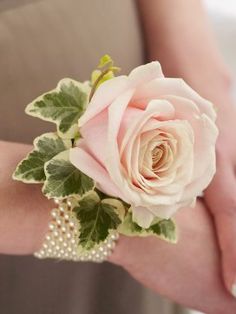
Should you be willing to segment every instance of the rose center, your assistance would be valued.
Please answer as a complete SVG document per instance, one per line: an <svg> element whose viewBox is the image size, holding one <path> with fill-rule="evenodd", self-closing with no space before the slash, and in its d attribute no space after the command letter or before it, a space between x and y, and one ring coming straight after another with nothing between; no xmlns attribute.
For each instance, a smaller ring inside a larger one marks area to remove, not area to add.
<svg viewBox="0 0 236 314"><path fill-rule="evenodd" d="M152 151L152 168L155 173L158 169L159 164L161 160L163 157L164 152L163 147L163 145L159 145L161 146L156 146Z"/></svg>
<svg viewBox="0 0 236 314"><path fill-rule="evenodd" d="M152 170L154 173L159 175L160 173L161 172L167 170L171 164L173 160L172 151L170 145L166 142L163 143L153 148L151 153L152 159Z"/></svg>

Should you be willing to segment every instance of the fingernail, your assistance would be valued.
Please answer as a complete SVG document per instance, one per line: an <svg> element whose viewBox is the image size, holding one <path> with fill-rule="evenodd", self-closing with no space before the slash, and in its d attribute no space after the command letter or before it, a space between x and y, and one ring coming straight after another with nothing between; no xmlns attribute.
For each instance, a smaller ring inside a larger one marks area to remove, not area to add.
<svg viewBox="0 0 236 314"><path fill-rule="evenodd" d="M236 298L236 283L232 285L231 291L232 295Z"/></svg>

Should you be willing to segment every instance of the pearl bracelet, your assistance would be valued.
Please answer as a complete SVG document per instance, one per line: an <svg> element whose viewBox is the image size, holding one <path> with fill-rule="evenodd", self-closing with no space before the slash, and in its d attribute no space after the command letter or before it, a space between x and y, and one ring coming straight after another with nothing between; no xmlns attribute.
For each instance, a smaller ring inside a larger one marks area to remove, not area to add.
<svg viewBox="0 0 236 314"><path fill-rule="evenodd" d="M87 251L78 246L79 232L79 222L73 210L72 202L69 199L66 203L62 200L55 199L55 203L59 206L51 211L52 220L49 224L49 229L44 241L40 250L34 253L34 256L41 259L48 258L53 258L62 260L79 261L85 261L102 262L106 260L111 255L114 248L119 237L118 233L113 231L104 242L95 246L92 250Z"/></svg>

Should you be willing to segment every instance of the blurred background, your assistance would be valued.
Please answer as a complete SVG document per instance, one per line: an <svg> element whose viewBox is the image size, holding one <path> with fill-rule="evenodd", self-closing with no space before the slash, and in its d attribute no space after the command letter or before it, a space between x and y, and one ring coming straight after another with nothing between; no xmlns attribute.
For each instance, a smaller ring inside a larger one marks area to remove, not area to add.
<svg viewBox="0 0 236 314"><path fill-rule="evenodd" d="M51 128L51 126L39 120L30 118L24 114L25 105L42 93L55 87L58 81L65 76L80 80L86 80L101 56L108 52L125 73L144 61L142 33L134 0L111 1L107 0L96 1L60 0L0 0L0 139L10 141L32 143L33 138ZM123 270L107 263L100 265L80 264L46 261L38 261L31 257L18 257L0 256L0 312L6 314L52 314L97 314L119 313L152 314L176 314L191 313L166 300L160 298L137 283ZM206 0L205 4L221 50L236 78L236 0Z"/></svg>

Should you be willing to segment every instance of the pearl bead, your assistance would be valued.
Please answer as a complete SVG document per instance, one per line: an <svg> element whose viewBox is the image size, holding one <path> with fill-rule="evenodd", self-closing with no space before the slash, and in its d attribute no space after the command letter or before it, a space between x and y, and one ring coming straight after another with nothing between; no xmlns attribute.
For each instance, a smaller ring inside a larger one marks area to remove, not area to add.
<svg viewBox="0 0 236 314"><path fill-rule="evenodd" d="M59 235L58 231L54 231L54 233L53 233L55 237L58 237Z"/></svg>
<svg viewBox="0 0 236 314"><path fill-rule="evenodd" d="M68 199L67 202L67 204L70 208L72 205L72 204L71 200Z"/></svg>
<svg viewBox="0 0 236 314"><path fill-rule="evenodd" d="M49 226L49 230L54 230L55 227L53 223L50 223Z"/></svg>
<svg viewBox="0 0 236 314"><path fill-rule="evenodd" d="M65 214L64 217L65 220L68 221L69 221L69 217L70 218L68 214Z"/></svg>
<svg viewBox="0 0 236 314"><path fill-rule="evenodd" d="M62 223L61 219L57 219L56 222L59 227L60 225L61 227Z"/></svg>
<svg viewBox="0 0 236 314"><path fill-rule="evenodd" d="M65 208L62 206L60 206L59 209L61 213L64 213L65 212Z"/></svg>
<svg viewBox="0 0 236 314"><path fill-rule="evenodd" d="M55 204L59 205L60 204L60 200L55 198L54 200Z"/></svg>
<svg viewBox="0 0 236 314"><path fill-rule="evenodd" d="M65 233L66 233L66 227L63 226L61 229L62 232Z"/></svg>

